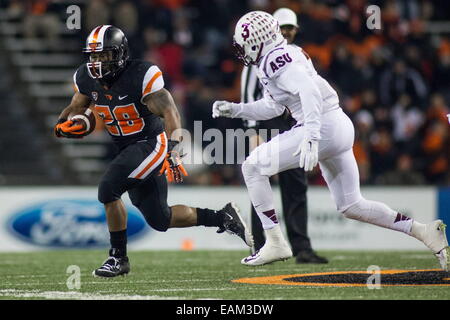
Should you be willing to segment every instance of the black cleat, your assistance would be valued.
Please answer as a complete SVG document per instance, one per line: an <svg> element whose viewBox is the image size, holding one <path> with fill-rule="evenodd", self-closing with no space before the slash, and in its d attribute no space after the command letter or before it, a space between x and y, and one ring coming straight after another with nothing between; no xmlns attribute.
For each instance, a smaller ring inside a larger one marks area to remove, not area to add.
<svg viewBox="0 0 450 320"><path fill-rule="evenodd" d="M130 270L130 266L129 262L128 257L124 257L118 258L119 257L109 256L106 260L101 267L93 271L92 275L99 277L106 277L108 278L128 274Z"/></svg>
<svg viewBox="0 0 450 320"><path fill-rule="evenodd" d="M240 237L249 247L253 247L253 238L251 234L247 228L244 221L240 215L240 211L238 207L232 202L227 204L224 208L219 211L223 213L224 217L223 226L218 229L216 233L222 233L226 231L231 234L234 234Z"/></svg>
<svg viewBox="0 0 450 320"><path fill-rule="evenodd" d="M325 264L329 262L326 258L318 256L313 250L302 250L301 252L300 250L296 257L296 263L299 264L309 263L314 264Z"/></svg>

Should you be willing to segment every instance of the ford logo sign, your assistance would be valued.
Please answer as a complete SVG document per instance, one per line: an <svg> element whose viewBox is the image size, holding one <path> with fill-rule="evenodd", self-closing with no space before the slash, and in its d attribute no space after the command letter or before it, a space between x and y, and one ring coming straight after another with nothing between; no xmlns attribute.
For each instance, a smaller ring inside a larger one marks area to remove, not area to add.
<svg viewBox="0 0 450 320"><path fill-rule="evenodd" d="M39 203L15 213L11 218L9 222L9 228L13 234L25 241L31 243L44 246L61 247L88 247L105 246L109 245L109 235L104 208L102 204L95 200L61 199L63 200L53 200ZM138 210L131 206L127 206L128 216L128 222L127 229L128 239L132 240L150 230L145 221Z"/></svg>

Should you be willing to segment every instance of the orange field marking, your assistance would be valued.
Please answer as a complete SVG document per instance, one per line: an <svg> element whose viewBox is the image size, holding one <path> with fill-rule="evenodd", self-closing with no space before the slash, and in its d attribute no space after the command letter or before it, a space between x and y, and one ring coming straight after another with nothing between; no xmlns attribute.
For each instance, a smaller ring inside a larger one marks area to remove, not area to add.
<svg viewBox="0 0 450 320"><path fill-rule="evenodd" d="M312 273L302 274L280 275L264 277L243 278L232 280L232 282L237 283L253 284L280 285L310 286L331 287L366 287L367 283L341 283L313 282L289 281L285 279L317 276L321 276L345 274L366 274L369 276L374 274L366 271L339 271L337 272L330 272ZM441 281L449 281L449 283L433 284L384 284L381 277L381 286L450 286L450 278L442 278ZM419 272L442 271L439 269L430 269L426 270L380 270L381 275L406 273L411 272Z"/></svg>

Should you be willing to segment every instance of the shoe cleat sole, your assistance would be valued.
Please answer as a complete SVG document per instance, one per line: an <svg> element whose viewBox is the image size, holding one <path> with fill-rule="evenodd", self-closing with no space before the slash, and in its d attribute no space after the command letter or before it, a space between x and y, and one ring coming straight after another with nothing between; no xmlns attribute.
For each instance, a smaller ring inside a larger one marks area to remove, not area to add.
<svg viewBox="0 0 450 320"><path fill-rule="evenodd" d="M241 215L240 212L240 210L237 205L233 202L231 202L231 205L232 207L235 211L243 226L244 226L245 234L245 242L249 247L253 247L254 246L254 242L252 234L249 232L244 220Z"/></svg>
<svg viewBox="0 0 450 320"><path fill-rule="evenodd" d="M275 262L284 262L290 259L292 257L282 257L284 258L280 258L273 260L272 261L260 264L248 264L244 262L246 261L241 260L241 264L245 265L246 266L252 267L256 267L268 265L273 264Z"/></svg>
<svg viewBox="0 0 450 320"><path fill-rule="evenodd" d="M122 273L118 275L114 276L108 276L96 275L95 270L92 272L92 276L96 278L108 279L115 278L120 276L124 277L128 275L129 273L130 272L124 273Z"/></svg>

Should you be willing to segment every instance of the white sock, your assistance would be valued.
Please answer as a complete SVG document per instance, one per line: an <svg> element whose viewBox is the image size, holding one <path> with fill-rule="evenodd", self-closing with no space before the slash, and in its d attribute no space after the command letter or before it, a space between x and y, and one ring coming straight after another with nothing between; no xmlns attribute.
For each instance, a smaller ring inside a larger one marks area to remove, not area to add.
<svg viewBox="0 0 450 320"><path fill-rule="evenodd" d="M274 244L278 244L282 243L283 245L286 241L285 240L279 224L277 224L272 227L272 228L264 230L266 241Z"/></svg>
<svg viewBox="0 0 450 320"><path fill-rule="evenodd" d="M411 230L414 220L393 210L383 203L362 198L359 202L353 205L343 212L345 217L368 223L393 230L399 231L411 235Z"/></svg>

